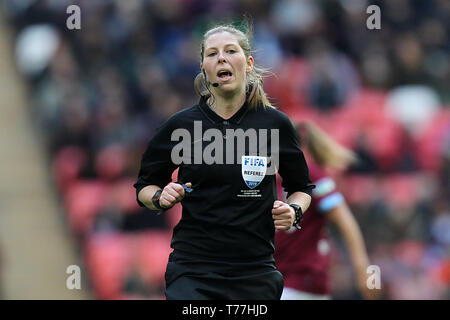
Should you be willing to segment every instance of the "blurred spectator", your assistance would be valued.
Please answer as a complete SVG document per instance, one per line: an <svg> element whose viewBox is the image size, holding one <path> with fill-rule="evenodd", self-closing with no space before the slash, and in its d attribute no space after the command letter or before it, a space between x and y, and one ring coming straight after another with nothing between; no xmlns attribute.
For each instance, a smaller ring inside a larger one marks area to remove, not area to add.
<svg viewBox="0 0 450 320"><path fill-rule="evenodd" d="M308 93L310 104L319 108L324 111L345 104L349 95L358 89L358 77L348 58L343 54L331 49L327 43L319 39L315 39L307 46L306 53L307 60L310 67L310 81Z"/></svg>

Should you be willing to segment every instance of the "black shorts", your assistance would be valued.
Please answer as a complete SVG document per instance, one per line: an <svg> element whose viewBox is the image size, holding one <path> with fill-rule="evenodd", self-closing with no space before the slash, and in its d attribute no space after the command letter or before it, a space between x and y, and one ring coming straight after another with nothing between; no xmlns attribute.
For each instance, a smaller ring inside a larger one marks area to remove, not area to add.
<svg viewBox="0 0 450 320"><path fill-rule="evenodd" d="M166 286L165 292L167 300L279 300L283 291L284 281L282 274L276 269L273 257L269 257L250 261L220 261L208 259L173 252L170 254L165 276Z"/></svg>

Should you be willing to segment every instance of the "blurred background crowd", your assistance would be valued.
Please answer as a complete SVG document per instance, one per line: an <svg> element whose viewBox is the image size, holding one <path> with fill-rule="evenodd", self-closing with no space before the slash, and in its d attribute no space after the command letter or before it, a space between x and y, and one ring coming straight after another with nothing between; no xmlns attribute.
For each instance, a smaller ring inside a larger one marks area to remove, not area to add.
<svg viewBox="0 0 450 320"><path fill-rule="evenodd" d="M338 187L347 199L362 229L372 264L380 266L384 299L450 299L450 2L446 0L402 0L380 1L352 0L225 0L221 1L181 0L60 0L4 0L3 5L9 23L14 29L14 49L17 67L29 87L29 111L37 131L43 133L48 159L48 168L63 207L70 237L76 242L84 262L93 296L100 299L162 299L165 269L172 229L181 215L179 205L159 217L137 206L133 184L137 177L141 156L155 129L172 114L199 101L193 90L193 81L199 70L199 47L202 34L208 27L220 22L240 22L245 12L252 17L255 62L274 73L265 81L265 88L272 102L295 121L312 120L341 143L358 153L360 161L342 174L336 175ZM331 230L334 252L332 265L333 297L339 299L359 299L348 256L341 240ZM69 30L66 25L69 15L66 10L71 3L81 7L81 30ZM381 8L381 29L369 30L366 25L368 6L374 4Z"/></svg>

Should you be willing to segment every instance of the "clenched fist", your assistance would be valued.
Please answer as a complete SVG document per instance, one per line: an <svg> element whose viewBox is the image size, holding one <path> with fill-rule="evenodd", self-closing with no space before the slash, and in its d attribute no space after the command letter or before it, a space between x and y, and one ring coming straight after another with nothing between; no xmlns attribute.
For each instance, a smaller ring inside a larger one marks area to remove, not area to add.
<svg viewBox="0 0 450 320"><path fill-rule="evenodd" d="M288 204L284 202L277 200L273 203L272 216L274 220L275 229L278 230L289 230L292 226L295 220L295 212L293 208Z"/></svg>
<svg viewBox="0 0 450 320"><path fill-rule="evenodd" d="M172 207L183 199L185 195L185 191L182 185L178 183L177 183L172 182L167 185L164 188L160 196L159 201L160 204L163 209L168 209ZM190 188L192 187L192 183L186 183L185 185Z"/></svg>

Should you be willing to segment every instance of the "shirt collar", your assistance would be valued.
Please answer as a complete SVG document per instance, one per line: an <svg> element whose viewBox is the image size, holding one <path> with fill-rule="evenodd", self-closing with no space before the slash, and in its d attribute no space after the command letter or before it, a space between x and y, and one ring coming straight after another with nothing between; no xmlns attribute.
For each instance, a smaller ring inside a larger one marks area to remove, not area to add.
<svg viewBox="0 0 450 320"><path fill-rule="evenodd" d="M224 119L211 109L207 103L207 101L208 97L203 96L200 98L199 105L200 109L207 117L209 119L214 123L222 123L227 122L237 124L239 124L242 120L248 111L249 109L247 101L245 101L243 105L241 107L232 117L228 119Z"/></svg>

